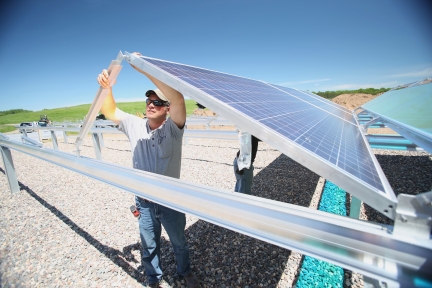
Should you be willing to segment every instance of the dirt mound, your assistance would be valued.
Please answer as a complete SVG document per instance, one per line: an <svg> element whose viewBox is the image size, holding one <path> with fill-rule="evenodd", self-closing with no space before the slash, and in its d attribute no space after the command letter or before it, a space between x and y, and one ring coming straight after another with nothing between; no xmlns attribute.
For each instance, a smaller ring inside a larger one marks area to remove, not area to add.
<svg viewBox="0 0 432 288"><path fill-rule="evenodd" d="M193 113L193 115L202 116L215 116L216 114L216 113L208 109L204 109L196 108L195 109Z"/></svg>
<svg viewBox="0 0 432 288"><path fill-rule="evenodd" d="M350 110L353 110L364 104L369 101L379 96L380 95L363 94L359 93L361 94L343 94L336 97L332 99L332 101L340 105L345 107Z"/></svg>

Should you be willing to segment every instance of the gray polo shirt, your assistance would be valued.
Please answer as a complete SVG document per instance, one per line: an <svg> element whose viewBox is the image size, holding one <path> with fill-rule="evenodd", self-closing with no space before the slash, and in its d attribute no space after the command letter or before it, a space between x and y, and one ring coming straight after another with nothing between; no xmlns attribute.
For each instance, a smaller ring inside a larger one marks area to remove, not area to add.
<svg viewBox="0 0 432 288"><path fill-rule="evenodd" d="M118 129L126 134L129 139L131 147L133 164L133 168L176 178L180 178L182 143L184 129L179 129L175 123L169 118L158 129L151 130L147 120L127 113L121 113L121 121Z"/></svg>

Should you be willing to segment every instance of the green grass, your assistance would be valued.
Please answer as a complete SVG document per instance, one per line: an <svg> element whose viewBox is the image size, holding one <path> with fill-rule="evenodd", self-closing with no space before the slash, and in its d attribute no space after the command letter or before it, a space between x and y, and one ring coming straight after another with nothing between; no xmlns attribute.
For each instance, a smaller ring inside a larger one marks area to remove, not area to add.
<svg viewBox="0 0 432 288"><path fill-rule="evenodd" d="M15 130L17 129L13 126L7 125L0 125L0 133L5 133L10 132Z"/></svg>
<svg viewBox="0 0 432 288"><path fill-rule="evenodd" d="M50 109L46 109L39 111L24 112L13 114L9 114L0 116L0 127L5 127L2 125L9 124L18 124L22 122L28 122L37 121L40 119L40 115L47 115L50 120L54 122L61 122L68 121L75 122L84 120L85 115L87 114L90 108L90 104L85 104L83 105L60 108ZM125 102L117 103L117 106L122 110L128 113L134 114L134 115L138 112L145 112L145 101L141 102ZM194 109L197 108L195 100L185 100L186 104L187 115L193 114Z"/></svg>

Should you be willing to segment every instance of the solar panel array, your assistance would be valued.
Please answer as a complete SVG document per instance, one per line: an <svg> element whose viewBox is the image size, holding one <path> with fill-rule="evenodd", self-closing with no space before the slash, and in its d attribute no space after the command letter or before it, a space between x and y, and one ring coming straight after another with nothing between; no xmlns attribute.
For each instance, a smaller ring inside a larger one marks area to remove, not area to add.
<svg viewBox="0 0 432 288"><path fill-rule="evenodd" d="M230 107L278 133L288 140L293 142L305 149L309 152L346 172L352 177L356 178L372 186L376 191L384 193L384 188L371 155L352 114L350 111L336 104L311 93L232 75L186 65L141 56L140 58L168 74L201 91Z"/></svg>

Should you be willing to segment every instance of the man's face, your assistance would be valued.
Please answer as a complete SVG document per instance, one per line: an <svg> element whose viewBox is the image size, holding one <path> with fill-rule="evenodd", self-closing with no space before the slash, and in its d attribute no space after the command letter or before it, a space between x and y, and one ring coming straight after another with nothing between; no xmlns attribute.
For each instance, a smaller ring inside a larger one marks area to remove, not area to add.
<svg viewBox="0 0 432 288"><path fill-rule="evenodd" d="M161 120L165 120L167 116L168 110L169 112L169 107L167 106L156 106L152 103L151 103L147 105L146 106L146 117L149 119ZM148 96L147 98L151 100L160 100L155 94Z"/></svg>

